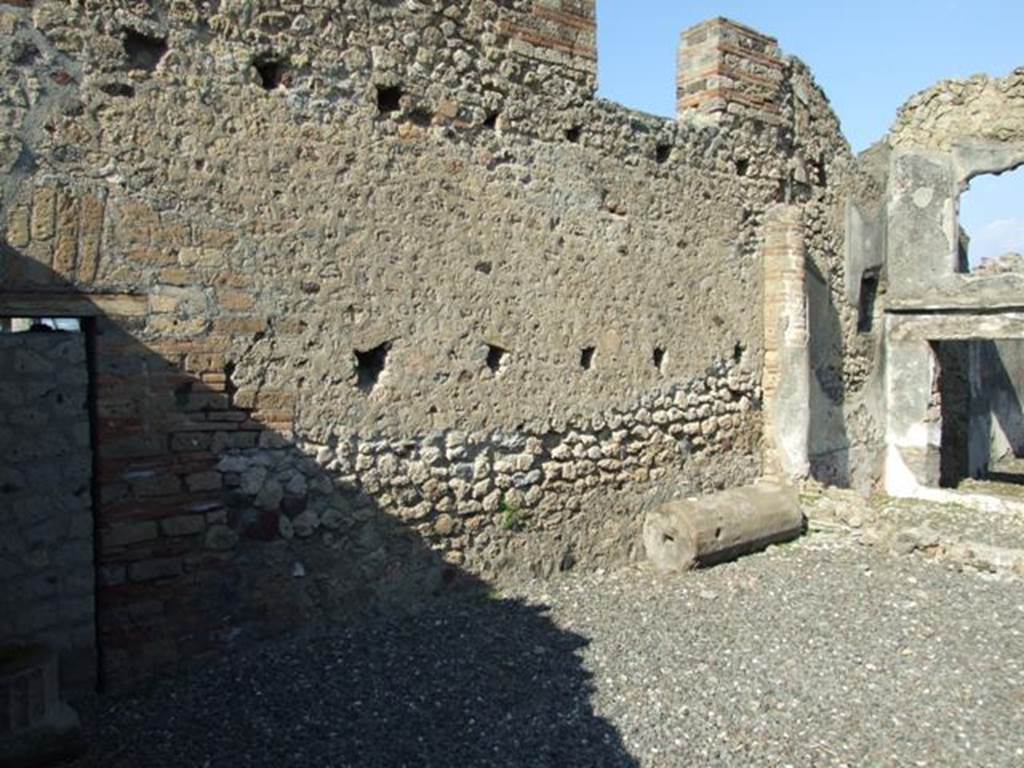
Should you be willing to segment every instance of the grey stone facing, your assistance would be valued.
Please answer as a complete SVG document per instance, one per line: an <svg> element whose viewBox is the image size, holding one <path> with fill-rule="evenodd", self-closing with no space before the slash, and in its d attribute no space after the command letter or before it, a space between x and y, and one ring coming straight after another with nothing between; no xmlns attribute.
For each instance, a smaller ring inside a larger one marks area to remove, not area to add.
<svg viewBox="0 0 1024 768"><path fill-rule="evenodd" d="M5 588L0 591L0 646L43 643L60 654L63 680L75 687L89 687L96 677L94 606L93 519L91 503L91 455L89 445L78 437L89 429L85 340L81 333L0 333L0 391L18 403L3 413L4 442L0 457L0 570ZM75 632L75 627L89 627L87 632Z"/></svg>

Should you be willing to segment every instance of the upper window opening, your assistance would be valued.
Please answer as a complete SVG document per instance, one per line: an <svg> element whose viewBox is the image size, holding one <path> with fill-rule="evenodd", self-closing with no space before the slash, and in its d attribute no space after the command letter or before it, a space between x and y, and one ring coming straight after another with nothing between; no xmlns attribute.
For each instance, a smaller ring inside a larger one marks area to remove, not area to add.
<svg viewBox="0 0 1024 768"><path fill-rule="evenodd" d="M81 332L81 321L77 318L27 318L1 317L0 322L0 333L47 332Z"/></svg>
<svg viewBox="0 0 1024 768"><path fill-rule="evenodd" d="M960 199L960 221L961 233L959 269L963 272L994 273L1024 271L1024 177L1024 167L1000 174L987 174L972 179Z"/></svg>

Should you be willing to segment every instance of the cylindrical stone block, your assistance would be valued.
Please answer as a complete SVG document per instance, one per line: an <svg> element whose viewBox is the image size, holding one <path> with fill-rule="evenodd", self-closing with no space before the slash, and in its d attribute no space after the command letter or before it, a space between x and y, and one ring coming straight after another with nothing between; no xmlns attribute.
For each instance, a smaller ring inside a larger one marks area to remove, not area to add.
<svg viewBox="0 0 1024 768"><path fill-rule="evenodd" d="M648 559L659 572L680 572L725 561L766 547L771 544L796 538L806 529L796 490L792 487L771 482L763 482L752 486L737 488L695 499L676 499L662 503L647 513L643 529L644 546Z"/></svg>

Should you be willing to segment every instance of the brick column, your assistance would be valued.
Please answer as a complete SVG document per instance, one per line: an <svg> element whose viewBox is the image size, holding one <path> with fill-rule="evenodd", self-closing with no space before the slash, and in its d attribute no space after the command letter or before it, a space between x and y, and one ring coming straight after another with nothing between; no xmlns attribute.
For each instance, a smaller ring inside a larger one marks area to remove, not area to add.
<svg viewBox="0 0 1024 768"><path fill-rule="evenodd" d="M801 207L792 205L778 205L769 210L766 217L762 250L764 282L764 366L762 383L765 405L764 474L769 475L781 474L793 478L807 476L809 469L808 450L810 369L808 316L805 283L804 225Z"/></svg>
<svg viewBox="0 0 1024 768"><path fill-rule="evenodd" d="M726 113L751 117L770 123L782 123L782 93L786 65L775 39L725 18L714 18L682 32L678 54L677 79L677 115L680 120L718 123Z"/></svg>

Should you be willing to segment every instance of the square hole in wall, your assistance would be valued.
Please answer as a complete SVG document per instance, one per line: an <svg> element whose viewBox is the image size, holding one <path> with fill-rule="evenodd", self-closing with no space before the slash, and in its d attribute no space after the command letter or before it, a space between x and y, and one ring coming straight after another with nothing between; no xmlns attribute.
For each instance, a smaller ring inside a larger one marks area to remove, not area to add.
<svg viewBox="0 0 1024 768"><path fill-rule="evenodd" d="M379 113L384 114L389 114L399 111L401 107L401 99L403 95L402 89L397 86L377 86L377 105Z"/></svg>
<svg viewBox="0 0 1024 768"><path fill-rule="evenodd" d="M282 86L287 86L289 78L287 62L275 57L262 57L256 60L253 64L259 76L261 86L265 90L270 91Z"/></svg>
<svg viewBox="0 0 1024 768"><path fill-rule="evenodd" d="M658 369L659 372L664 372L664 368L666 361L666 351L660 347L655 347L652 354L652 360L654 367Z"/></svg>
<svg viewBox="0 0 1024 768"><path fill-rule="evenodd" d="M594 346L581 348L579 366L584 370L591 370L594 363L595 352L596 351Z"/></svg>
<svg viewBox="0 0 1024 768"><path fill-rule="evenodd" d="M389 353L391 348L391 342L385 342L365 351L353 350L356 361L357 388L364 393L370 393L379 382L381 376L385 370Z"/></svg>
<svg viewBox="0 0 1024 768"><path fill-rule="evenodd" d="M509 355L508 350L493 344L487 344L486 364L489 370L498 375L502 373L507 365Z"/></svg>
<svg viewBox="0 0 1024 768"><path fill-rule="evenodd" d="M126 30L123 40L123 44L129 68L137 70L151 71L155 69L166 54L168 49L166 40L160 37L152 36L133 30Z"/></svg>

